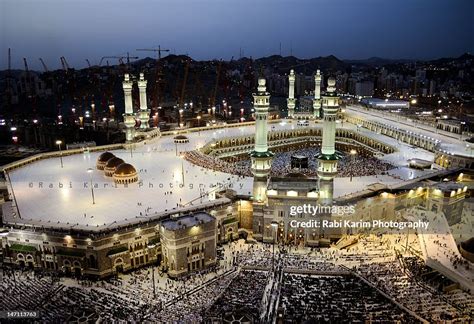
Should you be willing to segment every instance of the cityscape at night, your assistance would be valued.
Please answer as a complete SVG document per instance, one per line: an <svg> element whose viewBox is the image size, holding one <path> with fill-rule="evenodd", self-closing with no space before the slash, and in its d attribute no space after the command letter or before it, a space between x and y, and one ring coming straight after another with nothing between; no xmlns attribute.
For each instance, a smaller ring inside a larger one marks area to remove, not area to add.
<svg viewBox="0 0 474 324"><path fill-rule="evenodd" d="M1 0L0 5L0 171L0 322L11 323L456 323L474 323L474 61L474 3L467 0L221 0L136 0L66 1Z"/></svg>

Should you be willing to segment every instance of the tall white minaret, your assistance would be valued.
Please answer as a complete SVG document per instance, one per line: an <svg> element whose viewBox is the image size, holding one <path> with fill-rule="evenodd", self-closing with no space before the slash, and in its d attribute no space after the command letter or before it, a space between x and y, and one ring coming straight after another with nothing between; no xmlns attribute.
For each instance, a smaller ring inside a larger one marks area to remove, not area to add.
<svg viewBox="0 0 474 324"><path fill-rule="evenodd" d="M271 161L274 154L268 150L267 137L268 129L267 125L269 106L269 101L270 95L266 90L266 80L263 78L259 78L258 83L258 92L253 94L254 102L255 116L256 120L255 125L255 144L254 149L250 154L252 162L252 166L251 168L252 172L256 178L265 179L269 174L271 167Z"/></svg>
<svg viewBox="0 0 474 324"><path fill-rule="evenodd" d="M133 83L130 79L130 74L125 74L124 78L123 85L125 104L124 122L126 129L126 141L129 142L133 141L134 136L135 116L133 112L132 97L132 89Z"/></svg>
<svg viewBox="0 0 474 324"><path fill-rule="evenodd" d="M319 177L324 180L331 180L336 176L337 172L338 156L335 150L336 119L337 112L339 107L338 98L335 92L335 79L331 77L328 80L328 85L327 90L322 99L323 116L324 120L323 125L323 135L321 149L321 153L317 156L318 160L318 168L317 172Z"/></svg>
<svg viewBox="0 0 474 324"><path fill-rule="evenodd" d="M288 115L288 117L293 117L296 104L296 100L294 96L294 92L295 78L296 80L295 74L293 69L292 68L288 77L289 81L289 93L287 101Z"/></svg>
<svg viewBox="0 0 474 324"><path fill-rule="evenodd" d="M322 78L319 68L314 76L315 84L314 96L313 103L313 116L316 118L320 118L321 100L321 89L320 91Z"/></svg>
<svg viewBox="0 0 474 324"><path fill-rule="evenodd" d="M139 94L140 106L140 110L138 114L138 118L140 119L140 127L141 129L145 129L149 128L149 119L150 111L147 106L147 101L146 92L147 82L144 78L144 74L142 73L141 72L139 78L138 82Z"/></svg>
<svg viewBox="0 0 474 324"><path fill-rule="evenodd" d="M251 159L251 170L254 176L253 185L253 215L252 219L253 227L256 239L265 239L260 235L261 229L265 225L264 214L264 209L267 202L267 182L270 172L273 153L268 150L267 137L267 123L269 107L269 101L270 95L266 90L266 80L259 77L258 84L258 92L253 94L255 115L256 120L255 125L255 143L254 150L250 153Z"/></svg>

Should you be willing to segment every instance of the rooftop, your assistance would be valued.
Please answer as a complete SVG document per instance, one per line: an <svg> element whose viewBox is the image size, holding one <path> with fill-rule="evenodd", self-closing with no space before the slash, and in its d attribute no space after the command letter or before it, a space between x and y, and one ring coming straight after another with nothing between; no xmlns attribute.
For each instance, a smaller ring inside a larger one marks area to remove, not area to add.
<svg viewBox="0 0 474 324"><path fill-rule="evenodd" d="M209 214L202 212L198 212L200 213L190 214L186 215L175 218L171 218L161 222L161 225L167 230L174 231L176 230L188 228L202 224L211 222L216 219Z"/></svg>

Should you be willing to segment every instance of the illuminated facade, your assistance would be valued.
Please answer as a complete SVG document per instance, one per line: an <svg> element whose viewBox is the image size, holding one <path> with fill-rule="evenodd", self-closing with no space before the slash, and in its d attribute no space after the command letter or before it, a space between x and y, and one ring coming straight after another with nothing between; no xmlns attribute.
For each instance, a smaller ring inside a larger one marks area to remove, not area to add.
<svg viewBox="0 0 474 324"><path fill-rule="evenodd" d="M216 263L216 219L212 216L206 213L199 212L197 213L179 217L173 217L161 223L160 230L163 258L163 265L168 271L169 276L174 277L182 276L190 272L203 269Z"/></svg>

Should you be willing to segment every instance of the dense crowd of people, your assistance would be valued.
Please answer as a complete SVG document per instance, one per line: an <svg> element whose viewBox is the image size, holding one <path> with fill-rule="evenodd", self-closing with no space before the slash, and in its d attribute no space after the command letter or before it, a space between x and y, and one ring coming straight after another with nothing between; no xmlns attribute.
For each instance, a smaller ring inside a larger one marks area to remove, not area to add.
<svg viewBox="0 0 474 324"><path fill-rule="evenodd" d="M183 153L183 156L186 160L195 165L217 171L232 174L240 176L253 176L250 170L250 166L248 167L242 165L227 162L220 158L201 153L200 151L188 151Z"/></svg>
<svg viewBox="0 0 474 324"><path fill-rule="evenodd" d="M298 172L310 177L317 177L317 160L315 156L320 153L318 148L314 147L307 148L276 153L272 160L271 176L284 176L290 173ZM376 175L382 174L395 167L391 164L374 157L359 155L343 155L338 163L338 177L354 177ZM194 164L203 167L213 170L241 176L252 176L250 158L235 162L229 162L217 157L204 154L198 151L188 151L183 154L185 159ZM292 168L291 163L291 156L298 155L308 157L308 168Z"/></svg>
<svg viewBox="0 0 474 324"><path fill-rule="evenodd" d="M204 316L205 318L210 320L215 319L223 319L226 315L239 312L256 315L262 313L263 297L268 278L268 272L262 271L245 270L239 273L238 277L235 277L227 288L207 311Z"/></svg>
<svg viewBox="0 0 474 324"><path fill-rule="evenodd" d="M373 319L377 322L404 322L414 322L412 317L358 278L353 276L318 276L295 274L284 274L281 292L281 306L283 310L285 323L302 323L310 320L317 323L340 323L369 322Z"/></svg>
<svg viewBox="0 0 474 324"><path fill-rule="evenodd" d="M270 320L282 313L286 322L300 322L305 320L346 322L358 319L368 321L408 322L414 319L406 310L432 322L448 320L470 321L469 312L474 311L474 297L458 288L445 293L427 286L436 287L437 276L426 282L426 274L430 272L422 260L415 256L402 258L397 249L406 243L415 246L420 245L414 238L407 239L400 235L381 236L375 235L352 235L346 240L340 240L342 246L334 245L329 248L294 248L290 250L279 244L247 243L243 240L231 242L222 247L220 262L217 268L196 273L180 279L172 279L156 268L143 268L105 280L97 280L61 278L28 270L12 270L7 268L0 272L0 310L38 310L42 322L64 322L87 318L93 321L118 322L145 322L190 323L242 316L256 320ZM390 299L383 297L377 290L386 294ZM373 287L357 277L368 281Z"/></svg>
<svg viewBox="0 0 474 324"><path fill-rule="evenodd" d="M391 261L383 263L362 264L357 269L357 273L372 283L378 288L387 294L391 296L398 302L413 311L420 316L432 322L451 321L455 320L463 322L468 320L467 315L462 314L460 310L454 306L441 294L434 293L419 283L407 274L401 264L397 261ZM472 301L472 297L466 294L465 298Z"/></svg>

